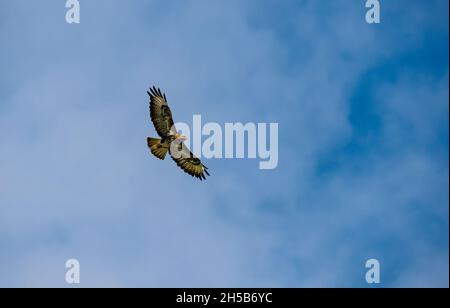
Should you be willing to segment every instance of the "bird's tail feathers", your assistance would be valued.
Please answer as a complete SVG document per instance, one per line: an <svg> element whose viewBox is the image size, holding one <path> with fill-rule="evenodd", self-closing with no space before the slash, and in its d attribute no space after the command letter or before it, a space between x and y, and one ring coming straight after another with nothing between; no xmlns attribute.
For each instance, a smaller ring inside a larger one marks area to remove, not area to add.
<svg viewBox="0 0 450 308"><path fill-rule="evenodd" d="M162 140L158 138L150 138L150 136L147 140L148 147L150 148L151 153L163 161L168 151L169 147L167 144L161 142Z"/></svg>

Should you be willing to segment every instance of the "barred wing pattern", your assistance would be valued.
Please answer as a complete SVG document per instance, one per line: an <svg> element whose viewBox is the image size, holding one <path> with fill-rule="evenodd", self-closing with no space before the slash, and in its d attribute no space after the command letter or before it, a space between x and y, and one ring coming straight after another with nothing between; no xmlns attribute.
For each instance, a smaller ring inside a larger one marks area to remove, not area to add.
<svg viewBox="0 0 450 308"><path fill-rule="evenodd" d="M171 111L168 105L166 97L159 88L153 87L147 92L150 97L150 116L156 130L159 136L164 139L170 135L176 135L176 129L175 129Z"/></svg>
<svg viewBox="0 0 450 308"><path fill-rule="evenodd" d="M197 178L201 180L206 180L205 174L209 176L208 169L188 148L183 142L178 142L174 141L171 145L170 154L173 159L179 167L192 176Z"/></svg>

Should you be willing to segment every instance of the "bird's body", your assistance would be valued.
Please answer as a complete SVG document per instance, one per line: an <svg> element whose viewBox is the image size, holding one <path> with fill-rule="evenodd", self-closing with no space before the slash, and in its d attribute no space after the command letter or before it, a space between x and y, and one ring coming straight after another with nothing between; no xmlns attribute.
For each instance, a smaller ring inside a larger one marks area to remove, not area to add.
<svg viewBox="0 0 450 308"><path fill-rule="evenodd" d="M156 131L161 138L147 138L147 144L150 149L151 153L163 161L168 153L179 167L192 176L202 180L206 179L205 174L209 176L208 169L187 147L183 142L186 138L178 133L175 127L171 111L168 105L166 97L160 90L153 87L147 92L150 98L150 116L156 130Z"/></svg>

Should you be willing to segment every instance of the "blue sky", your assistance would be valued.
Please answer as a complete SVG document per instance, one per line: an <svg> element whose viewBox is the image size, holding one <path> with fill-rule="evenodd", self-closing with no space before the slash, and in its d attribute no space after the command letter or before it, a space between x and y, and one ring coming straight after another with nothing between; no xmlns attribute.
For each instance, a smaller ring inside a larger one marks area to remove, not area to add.
<svg viewBox="0 0 450 308"><path fill-rule="evenodd" d="M365 287L365 260L376 257L381 263L381 287L448 287L448 216L449 137L448 80L449 61L448 0L382 0L382 21L378 26L365 23L365 1L268 1L81 1L81 24L65 24L65 1L0 1L0 287L65 287L65 260L76 257L80 262L82 287ZM191 122L193 114L201 114L204 122L279 122L279 164L276 170L259 170L257 160L207 160L213 175L205 182L198 182L182 173L170 159L160 163L147 151L145 137L156 135L149 120L146 89L154 83L166 92L176 121Z"/></svg>

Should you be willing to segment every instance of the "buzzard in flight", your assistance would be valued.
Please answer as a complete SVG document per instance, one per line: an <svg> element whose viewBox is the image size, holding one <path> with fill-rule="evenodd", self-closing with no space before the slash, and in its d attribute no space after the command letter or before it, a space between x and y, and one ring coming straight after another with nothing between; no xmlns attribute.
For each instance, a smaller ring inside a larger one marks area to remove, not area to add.
<svg viewBox="0 0 450 308"><path fill-rule="evenodd" d="M168 152L177 165L187 173L201 180L206 179L205 174L209 176L208 169L188 148L183 142L187 138L183 135L179 135L174 125L171 111L168 105L166 97L159 88L152 87L147 92L150 98L150 116L157 133L162 139L147 137L147 143L151 153L163 161Z"/></svg>

